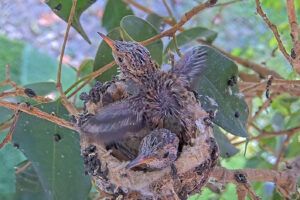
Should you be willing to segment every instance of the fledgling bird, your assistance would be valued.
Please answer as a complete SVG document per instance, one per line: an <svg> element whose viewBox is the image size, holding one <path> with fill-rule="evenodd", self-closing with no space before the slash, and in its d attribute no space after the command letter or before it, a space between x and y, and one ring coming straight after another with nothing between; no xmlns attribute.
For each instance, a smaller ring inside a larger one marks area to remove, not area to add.
<svg viewBox="0 0 300 200"><path fill-rule="evenodd" d="M183 56L180 60L170 71L166 72L161 71L152 59L148 50L140 44L133 42L114 41L99 32L101 36L112 49L113 56L120 69L120 78L131 80L139 87L139 91L135 94L128 98L108 105L86 121L80 128L89 137L91 141L100 143L108 148L112 148L116 150L114 154L117 158L134 160L127 166L131 168L142 164L146 164L148 168L160 169L171 165L175 160L177 156L178 147L190 143L191 138L195 137L196 127L195 121L198 115L195 106L199 106L199 102L196 100L193 90L200 76L206 68L206 52L202 47L195 48Z"/></svg>

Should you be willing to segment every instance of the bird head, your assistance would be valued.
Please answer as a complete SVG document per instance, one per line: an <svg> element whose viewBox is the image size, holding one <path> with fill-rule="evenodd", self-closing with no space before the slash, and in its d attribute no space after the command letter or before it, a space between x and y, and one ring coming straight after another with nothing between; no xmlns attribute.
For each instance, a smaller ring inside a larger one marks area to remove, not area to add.
<svg viewBox="0 0 300 200"><path fill-rule="evenodd" d="M99 33L99 34L107 44L111 47L113 56L116 62L119 66L122 74L126 78L134 78L142 76L148 73L152 70L153 70L152 65L151 57L149 51L143 46L135 42L131 42L117 41L112 40L108 37L101 33Z"/></svg>
<svg viewBox="0 0 300 200"><path fill-rule="evenodd" d="M169 166L176 160L177 156L179 140L177 136L172 133L168 130L164 129L158 129L160 130L155 130L143 138L140 149L139 154L136 159L132 160L126 167L127 169L137 167L145 164L147 168L156 169L161 169Z"/></svg>

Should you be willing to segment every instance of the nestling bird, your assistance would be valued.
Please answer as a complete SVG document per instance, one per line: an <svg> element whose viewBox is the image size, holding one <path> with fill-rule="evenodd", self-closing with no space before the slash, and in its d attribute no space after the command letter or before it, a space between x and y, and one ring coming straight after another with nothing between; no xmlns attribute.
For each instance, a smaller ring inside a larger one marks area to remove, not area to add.
<svg viewBox="0 0 300 200"><path fill-rule="evenodd" d="M152 59L148 50L140 44L133 42L113 41L106 36L100 33L101 36L112 49L113 56L120 69L120 78L131 80L139 87L139 92L126 99L110 104L102 109L88 120L81 126L81 130L89 137L91 141L100 143L109 148L115 149L114 155L119 158L127 160L134 160L127 166L131 168L142 164L146 164L148 168L160 169L171 165L176 159L178 149L184 145L190 143L191 138L195 137L196 127L195 121L198 115L196 107L200 105L196 99L193 90L200 76L206 68L206 53L201 47L195 48L183 56L180 60L170 71L166 72L161 71Z"/></svg>

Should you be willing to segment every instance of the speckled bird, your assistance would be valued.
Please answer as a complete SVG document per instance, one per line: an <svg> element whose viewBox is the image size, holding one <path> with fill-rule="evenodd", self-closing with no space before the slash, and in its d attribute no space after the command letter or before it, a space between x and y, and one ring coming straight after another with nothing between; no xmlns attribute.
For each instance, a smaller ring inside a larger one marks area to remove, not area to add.
<svg viewBox="0 0 300 200"><path fill-rule="evenodd" d="M102 109L81 126L81 130L89 137L91 141L105 145L108 149L115 148L114 155L119 158L133 161L126 167L131 168L144 164L148 168L160 169L171 165L175 160L178 152L183 145L190 143L191 138L195 137L196 127L195 121L197 117L195 106L200 106L193 91L196 84L206 68L206 51L200 46L186 53L174 67L169 71L161 71L158 66L151 58L149 51L143 46L134 42L114 41L103 34L99 33L104 40L112 49L113 56L120 69L120 78L131 80L139 87L139 91L135 94L126 99L110 104Z"/></svg>

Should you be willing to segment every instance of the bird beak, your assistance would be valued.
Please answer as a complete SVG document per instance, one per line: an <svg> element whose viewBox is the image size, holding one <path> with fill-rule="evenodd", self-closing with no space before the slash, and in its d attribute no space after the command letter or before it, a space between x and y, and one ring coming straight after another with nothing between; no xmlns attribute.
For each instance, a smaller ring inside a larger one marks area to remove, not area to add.
<svg viewBox="0 0 300 200"><path fill-rule="evenodd" d="M112 49L113 50L115 50L114 43L114 41L110 39L110 38L99 32L97 32L103 39Z"/></svg>
<svg viewBox="0 0 300 200"><path fill-rule="evenodd" d="M142 156L138 156L137 158L132 161L128 164L127 163L126 169L130 169L140 165L142 164L146 164L155 160L155 158L146 158Z"/></svg>

